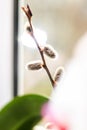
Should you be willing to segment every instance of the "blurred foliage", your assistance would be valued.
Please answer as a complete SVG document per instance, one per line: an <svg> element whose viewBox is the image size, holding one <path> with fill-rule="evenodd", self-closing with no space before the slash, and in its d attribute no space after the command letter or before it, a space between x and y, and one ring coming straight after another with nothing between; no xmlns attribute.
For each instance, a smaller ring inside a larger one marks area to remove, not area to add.
<svg viewBox="0 0 87 130"><path fill-rule="evenodd" d="M24 95L26 96L22 96L14 98L13 101L12 101L3 108L0 112L0 130L32 130L33 126L40 121L42 117L41 116L41 109L44 103L45 103L49 100L47 98L42 96L36 95Z"/></svg>

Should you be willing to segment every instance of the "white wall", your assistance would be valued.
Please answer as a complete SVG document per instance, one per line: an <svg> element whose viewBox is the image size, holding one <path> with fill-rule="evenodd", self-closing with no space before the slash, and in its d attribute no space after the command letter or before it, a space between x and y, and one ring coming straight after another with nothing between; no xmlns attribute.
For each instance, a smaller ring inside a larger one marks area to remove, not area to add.
<svg viewBox="0 0 87 130"><path fill-rule="evenodd" d="M13 34L13 24L12 26L13 20L13 0L4 0L6 1L0 0L0 108L4 105L10 100L11 100L12 96L12 86L13 88L12 83L12 55L13 53L12 54L13 49L12 51L13 41L12 42Z"/></svg>

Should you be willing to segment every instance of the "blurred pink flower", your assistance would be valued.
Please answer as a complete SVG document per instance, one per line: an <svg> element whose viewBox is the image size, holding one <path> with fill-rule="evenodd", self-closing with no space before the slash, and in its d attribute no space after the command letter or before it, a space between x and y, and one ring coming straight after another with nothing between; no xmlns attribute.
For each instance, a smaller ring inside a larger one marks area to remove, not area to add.
<svg viewBox="0 0 87 130"><path fill-rule="evenodd" d="M65 67L65 71L60 81L54 90L52 94L51 98L49 102L43 106L42 111L42 115L44 119L48 122L50 122L54 125L51 126L55 128L52 128L52 130L87 130L87 32L86 35L85 33L81 39L80 38L73 52L73 56L72 58Z"/></svg>
<svg viewBox="0 0 87 130"><path fill-rule="evenodd" d="M58 112L57 114L55 109L54 111L53 105L52 107L50 103L46 104L45 104L42 109L42 116L43 116L45 121L49 122L47 126L47 130L68 130L68 124L65 119L65 117L62 113L60 118L60 114L58 118Z"/></svg>

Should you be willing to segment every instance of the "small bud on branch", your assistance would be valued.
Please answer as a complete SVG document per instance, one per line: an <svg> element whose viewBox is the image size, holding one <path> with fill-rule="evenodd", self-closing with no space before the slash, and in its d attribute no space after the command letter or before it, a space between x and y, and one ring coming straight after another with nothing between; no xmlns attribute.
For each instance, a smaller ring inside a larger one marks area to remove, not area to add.
<svg viewBox="0 0 87 130"><path fill-rule="evenodd" d="M31 21L32 13L28 4L27 3L27 7L22 7L22 9L25 13L28 19L30 26L31 33L33 36L33 30Z"/></svg>
<svg viewBox="0 0 87 130"><path fill-rule="evenodd" d="M27 7L22 7L22 9L25 13L27 16L29 20L31 20L32 14L32 13L28 4L27 3Z"/></svg>
<svg viewBox="0 0 87 130"><path fill-rule="evenodd" d="M53 48L52 46L48 45L47 44L44 48L44 53L51 58L55 58L56 56L56 52Z"/></svg>
<svg viewBox="0 0 87 130"><path fill-rule="evenodd" d="M38 70L42 68L43 66L43 64L39 61L33 61L35 62L30 62L26 65L27 69L32 70Z"/></svg>
<svg viewBox="0 0 87 130"><path fill-rule="evenodd" d="M54 81L57 82L59 81L61 76L64 71L64 68L62 67L58 67L55 73L54 77Z"/></svg>

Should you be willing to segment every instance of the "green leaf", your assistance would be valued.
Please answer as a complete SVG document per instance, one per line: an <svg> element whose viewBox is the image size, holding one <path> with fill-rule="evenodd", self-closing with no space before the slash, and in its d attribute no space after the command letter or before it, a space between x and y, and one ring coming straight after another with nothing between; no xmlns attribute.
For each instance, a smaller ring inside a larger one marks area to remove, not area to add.
<svg viewBox="0 0 87 130"><path fill-rule="evenodd" d="M2 109L0 113L0 130L32 130L33 126L38 123L41 119L41 112L40 114L42 106L42 105L48 101L48 99L47 98L42 96L36 95L30 94L32 95L20 96L22 97L17 97Z"/></svg>

